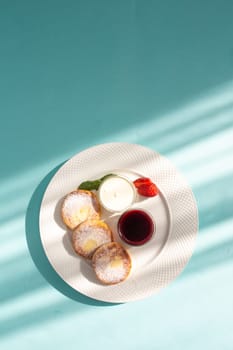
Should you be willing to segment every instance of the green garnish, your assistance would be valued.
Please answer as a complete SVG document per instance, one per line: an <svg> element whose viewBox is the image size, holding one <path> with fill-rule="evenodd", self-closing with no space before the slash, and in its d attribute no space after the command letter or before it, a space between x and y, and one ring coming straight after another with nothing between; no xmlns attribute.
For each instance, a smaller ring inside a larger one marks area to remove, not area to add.
<svg viewBox="0 0 233 350"><path fill-rule="evenodd" d="M85 181L80 184L78 188L78 189L87 190L96 190L96 192L99 188L99 187L101 184L107 177L115 175L113 174L108 174L104 176L99 179L94 180L90 181Z"/></svg>

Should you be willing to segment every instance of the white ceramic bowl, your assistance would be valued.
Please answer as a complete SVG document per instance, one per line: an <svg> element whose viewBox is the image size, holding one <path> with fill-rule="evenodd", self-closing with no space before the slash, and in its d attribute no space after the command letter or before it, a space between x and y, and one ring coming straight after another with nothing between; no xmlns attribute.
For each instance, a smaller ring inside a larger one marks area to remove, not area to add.
<svg viewBox="0 0 233 350"><path fill-rule="evenodd" d="M136 196L136 190L133 183L125 177L117 175L111 175L104 180L100 186L98 192L100 202L103 207L107 210L111 212L121 212L127 209L134 203Z"/></svg>

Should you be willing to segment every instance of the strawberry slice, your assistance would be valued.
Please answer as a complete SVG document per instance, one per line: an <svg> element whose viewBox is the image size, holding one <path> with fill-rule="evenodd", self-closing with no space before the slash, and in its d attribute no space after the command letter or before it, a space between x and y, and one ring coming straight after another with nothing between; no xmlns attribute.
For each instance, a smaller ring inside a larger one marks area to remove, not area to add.
<svg viewBox="0 0 233 350"><path fill-rule="evenodd" d="M138 193L143 196L148 197L152 197L157 195L159 191L157 187L154 183L150 182L152 183L145 183L139 186L141 187L138 187Z"/></svg>
<svg viewBox="0 0 233 350"><path fill-rule="evenodd" d="M150 178L145 177L141 177L137 179L133 182L136 188L138 188L142 185L144 184L148 184L152 183L150 179Z"/></svg>

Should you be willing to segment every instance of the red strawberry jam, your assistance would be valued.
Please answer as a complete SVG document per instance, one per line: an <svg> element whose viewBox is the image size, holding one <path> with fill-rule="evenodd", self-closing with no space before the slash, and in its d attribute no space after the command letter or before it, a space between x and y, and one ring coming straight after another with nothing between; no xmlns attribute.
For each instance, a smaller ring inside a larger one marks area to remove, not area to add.
<svg viewBox="0 0 233 350"><path fill-rule="evenodd" d="M133 245L141 245L149 241L152 236L154 232L154 223L152 219L149 214L144 211L140 209L133 209L129 210L122 214L118 222L118 227L119 237L127 243Z"/></svg>

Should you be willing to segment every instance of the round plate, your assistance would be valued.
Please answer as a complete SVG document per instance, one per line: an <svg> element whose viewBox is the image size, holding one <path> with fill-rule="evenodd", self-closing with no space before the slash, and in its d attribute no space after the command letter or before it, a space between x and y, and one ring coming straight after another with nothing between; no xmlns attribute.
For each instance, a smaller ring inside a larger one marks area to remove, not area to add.
<svg viewBox="0 0 233 350"><path fill-rule="evenodd" d="M55 270L72 288L85 295L98 300L110 302L126 302L141 299L156 293L174 279L184 268L192 254L198 227L198 215L196 203L191 189L183 177L166 158L155 152L140 145L124 143L109 143L92 147L74 156L61 167L50 182L46 190L41 204L40 215L40 232L42 244L49 261ZM71 244L70 233L62 222L60 213L61 209L61 204L65 195L78 187L81 182L101 177L109 173L114 173L128 177L131 181L141 176L150 177L155 182L159 189L159 195L150 198L138 196L137 200L132 207L146 209L153 217L155 222L156 230L151 240L142 246L130 246L123 242L118 236L116 228L119 215L102 210L102 219L106 221L112 229L115 240L120 242L128 251L132 260L132 270L127 279L119 284L107 286L100 283L96 278L90 262L75 254Z"/></svg>

